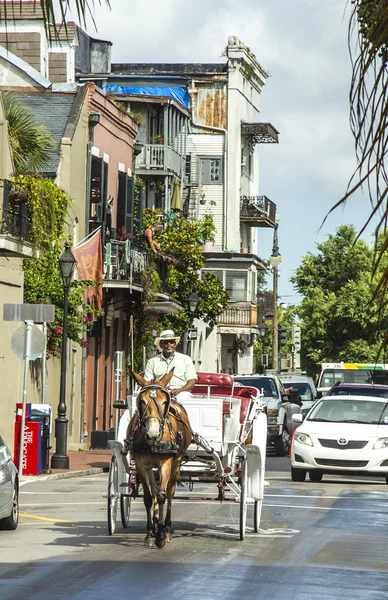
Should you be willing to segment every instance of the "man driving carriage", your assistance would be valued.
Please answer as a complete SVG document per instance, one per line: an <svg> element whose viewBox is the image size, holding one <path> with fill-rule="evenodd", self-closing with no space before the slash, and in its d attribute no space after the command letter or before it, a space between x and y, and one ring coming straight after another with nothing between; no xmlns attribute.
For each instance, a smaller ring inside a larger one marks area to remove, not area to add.
<svg viewBox="0 0 388 600"><path fill-rule="evenodd" d="M143 377L148 381L155 380L159 380L174 367L174 373L169 386L170 395L178 401L182 401L186 398L191 396L191 391L197 380L197 376L194 365L190 356L175 351L176 345L180 342L180 337L175 335L172 330L166 330L161 332L160 336L155 338L155 344L162 352L148 360Z"/></svg>
<svg viewBox="0 0 388 600"><path fill-rule="evenodd" d="M180 342L180 337L175 335L172 330L166 330L161 332L160 336L155 338L155 344L161 351L158 355L148 360L144 374L145 381L161 380L163 376L174 368L174 373L169 385L169 390L171 397L179 402L191 397L191 391L197 380L197 376L194 365L190 356L175 351L176 345ZM131 418L130 411L126 409L120 419L118 434L118 440L123 443L126 435L127 428Z"/></svg>

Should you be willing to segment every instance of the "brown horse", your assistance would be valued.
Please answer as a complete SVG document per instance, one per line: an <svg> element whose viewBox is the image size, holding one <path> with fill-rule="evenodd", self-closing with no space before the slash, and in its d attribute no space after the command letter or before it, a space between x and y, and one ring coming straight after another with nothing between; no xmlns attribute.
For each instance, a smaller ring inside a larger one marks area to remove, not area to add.
<svg viewBox="0 0 388 600"><path fill-rule="evenodd" d="M128 426L125 446L130 452L135 462L136 470L144 490L144 502L147 512L147 535L145 539L145 546L163 548L172 538L171 517L172 500L175 492L176 483L179 478L182 459L192 439L192 432L186 411L178 402L172 399L167 388L173 374L174 368L159 381L148 382L142 376L132 373L134 378L141 388L137 396L137 411L132 418ZM167 498L167 511L164 519L164 506ZM158 469L158 482L155 477L154 469Z"/></svg>

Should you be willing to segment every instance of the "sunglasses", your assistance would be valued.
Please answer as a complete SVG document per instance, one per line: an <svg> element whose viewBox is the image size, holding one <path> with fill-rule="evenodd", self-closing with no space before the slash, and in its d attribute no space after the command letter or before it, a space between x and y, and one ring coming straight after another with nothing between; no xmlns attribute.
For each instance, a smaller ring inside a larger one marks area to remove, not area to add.
<svg viewBox="0 0 388 600"><path fill-rule="evenodd" d="M175 345L176 343L176 341L174 340L164 340L159 343L162 345L168 345L170 344Z"/></svg>

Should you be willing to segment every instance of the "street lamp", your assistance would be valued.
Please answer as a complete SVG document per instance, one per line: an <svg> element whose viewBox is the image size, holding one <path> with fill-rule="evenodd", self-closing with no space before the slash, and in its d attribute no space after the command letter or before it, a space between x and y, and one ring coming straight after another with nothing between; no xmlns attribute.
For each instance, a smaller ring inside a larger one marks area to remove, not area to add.
<svg viewBox="0 0 388 600"><path fill-rule="evenodd" d="M68 243L65 243L65 249L58 260L61 276L63 281L64 293L63 325L62 340L61 367L59 404L57 409L58 415L55 422L56 451L52 457L51 462L51 468L56 469L69 469L69 458L66 453L67 447L67 432L68 420L66 417L66 380L67 358L67 328L68 306L68 296L70 284L77 262L71 251Z"/></svg>
<svg viewBox="0 0 388 600"><path fill-rule="evenodd" d="M278 222L276 222L274 230L272 254L269 260L269 263L273 271L273 300L274 304L273 311L273 334L272 357L272 368L276 373L278 370L278 308L277 304L278 298L278 267L282 259L279 251L278 240Z"/></svg>

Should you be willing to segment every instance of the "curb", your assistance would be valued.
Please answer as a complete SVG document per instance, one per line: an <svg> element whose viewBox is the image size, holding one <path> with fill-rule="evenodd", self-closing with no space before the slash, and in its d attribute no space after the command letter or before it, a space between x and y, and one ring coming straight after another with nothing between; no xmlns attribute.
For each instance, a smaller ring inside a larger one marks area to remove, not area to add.
<svg viewBox="0 0 388 600"><path fill-rule="evenodd" d="M95 468L88 469L84 470L74 471L55 473L51 473L42 475L32 476L21 476L19 481L53 480L65 479L79 477L87 476L107 472L109 471L109 464L107 467Z"/></svg>

